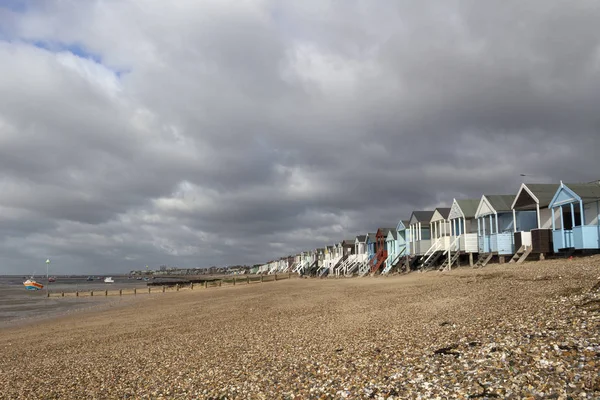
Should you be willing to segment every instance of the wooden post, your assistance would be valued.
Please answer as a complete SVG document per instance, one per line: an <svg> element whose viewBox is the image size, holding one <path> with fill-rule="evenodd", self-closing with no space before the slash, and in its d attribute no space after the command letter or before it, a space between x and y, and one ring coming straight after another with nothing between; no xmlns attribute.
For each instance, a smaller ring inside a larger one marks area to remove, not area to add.
<svg viewBox="0 0 600 400"><path fill-rule="evenodd" d="M135 287L134 289L134 295L138 294L137 293L137 289Z"/></svg>
<svg viewBox="0 0 600 400"><path fill-rule="evenodd" d="M541 261L545 260L545 255L544 253L540 253L539 256L539 260Z"/></svg>
<svg viewBox="0 0 600 400"><path fill-rule="evenodd" d="M119 296L122 296L122 289L120 289L119 292Z"/></svg>
<svg viewBox="0 0 600 400"><path fill-rule="evenodd" d="M292 271L288 272L288 279L291 279L291 272Z"/></svg>
<svg viewBox="0 0 600 400"><path fill-rule="evenodd" d="M108 295L108 290L105 290L105 297L109 296Z"/></svg>
<svg viewBox="0 0 600 400"><path fill-rule="evenodd" d="M61 292L61 297L64 297L64 292Z"/></svg>
<svg viewBox="0 0 600 400"><path fill-rule="evenodd" d="M176 284L176 291L179 291L179 284Z"/></svg>
<svg viewBox="0 0 600 400"><path fill-rule="evenodd" d="M222 285L222 280L219 280L219 287L223 286Z"/></svg>
<svg viewBox="0 0 600 400"><path fill-rule="evenodd" d="M250 284L250 277L249 276L245 277L247 278L247 284Z"/></svg>
<svg viewBox="0 0 600 400"><path fill-rule="evenodd" d="M80 292L76 291L76 297L79 297L79 293Z"/></svg>
<svg viewBox="0 0 600 400"><path fill-rule="evenodd" d="M499 264L504 264L505 262L505 256L499 256Z"/></svg>
<svg viewBox="0 0 600 400"><path fill-rule="evenodd" d="M469 254L469 263L470 267L473 267L474 262L473 258L473 254L471 251Z"/></svg>
<svg viewBox="0 0 600 400"><path fill-rule="evenodd" d="M208 288L208 281L205 281L204 284L205 288Z"/></svg>
<svg viewBox="0 0 600 400"><path fill-rule="evenodd" d="M50 295L50 293L48 290L47 292L47 296L49 299Z"/></svg>
<svg viewBox="0 0 600 400"><path fill-rule="evenodd" d="M149 285L148 290L148 294L151 294L151 288Z"/></svg>
<svg viewBox="0 0 600 400"><path fill-rule="evenodd" d="M194 283L192 281L190 284L190 288L192 291L194 287Z"/></svg>
<svg viewBox="0 0 600 400"><path fill-rule="evenodd" d="M277 273L275 273L274 278L275 281L277 281Z"/></svg>
<svg viewBox="0 0 600 400"><path fill-rule="evenodd" d="M236 279L234 276L233 280L233 284L235 287L236 283Z"/></svg>
<svg viewBox="0 0 600 400"><path fill-rule="evenodd" d="M260 282L263 283L263 275L261 274L260 278Z"/></svg>
<svg viewBox="0 0 600 400"><path fill-rule="evenodd" d="M93 297L93 291L90 291L90 296Z"/></svg>
<svg viewBox="0 0 600 400"><path fill-rule="evenodd" d="M163 284L162 288L162 292L165 293L165 287Z"/></svg>

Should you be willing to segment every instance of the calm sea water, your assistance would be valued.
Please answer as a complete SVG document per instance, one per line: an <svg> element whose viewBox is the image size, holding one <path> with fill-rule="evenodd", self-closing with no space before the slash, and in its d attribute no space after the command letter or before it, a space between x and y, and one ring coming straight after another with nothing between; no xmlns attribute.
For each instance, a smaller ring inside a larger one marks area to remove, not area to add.
<svg viewBox="0 0 600 400"><path fill-rule="evenodd" d="M100 296L95 297L65 298L46 298L46 286L52 292L68 292L98 290L98 291L106 289L114 290L138 287L146 287L146 282L124 277L113 277L114 284L106 284L101 280L87 281L85 276L81 277L56 277L56 281L48 284L45 277L34 277L36 281L45 285L44 289L37 291L30 291L25 289L23 276L0 276L0 328L22 322L29 322L41 319L67 314L74 311L78 311L106 303L108 301L119 301L112 297L107 299Z"/></svg>

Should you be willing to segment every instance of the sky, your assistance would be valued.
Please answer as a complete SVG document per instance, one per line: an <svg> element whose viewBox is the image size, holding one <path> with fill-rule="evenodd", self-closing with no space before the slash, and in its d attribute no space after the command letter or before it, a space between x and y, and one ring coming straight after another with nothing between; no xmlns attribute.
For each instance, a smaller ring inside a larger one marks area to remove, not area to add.
<svg viewBox="0 0 600 400"><path fill-rule="evenodd" d="M600 2L589 0L508 0L500 2L462 1L308 0L298 1L268 0L0 0L0 274L43 273L47 257L54 273L117 273L165 264L189 268L260 263L394 225L413 211L451 205L453 198L480 198L482 194L516 194L521 182L585 182L600 178L600 34Z"/></svg>

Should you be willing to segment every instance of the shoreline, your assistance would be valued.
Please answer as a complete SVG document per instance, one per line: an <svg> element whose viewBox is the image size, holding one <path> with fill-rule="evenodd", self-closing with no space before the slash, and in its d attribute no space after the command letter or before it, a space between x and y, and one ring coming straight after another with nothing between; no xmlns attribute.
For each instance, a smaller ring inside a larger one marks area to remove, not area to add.
<svg viewBox="0 0 600 400"><path fill-rule="evenodd" d="M19 328L27 326L33 326L47 322L61 319L61 318L83 313L87 311L96 312L102 311L109 308L118 308L118 306L125 307L137 300L142 301L148 299L136 298L130 296L126 296L126 300L119 297L111 299L107 299L99 296L94 300L87 300L91 297L82 298L84 304L63 310L57 311L51 311L42 316L38 315L29 315L25 317L0 321L0 335L4 329ZM97 302L98 304L89 305L93 302ZM74 296L71 300L78 300Z"/></svg>

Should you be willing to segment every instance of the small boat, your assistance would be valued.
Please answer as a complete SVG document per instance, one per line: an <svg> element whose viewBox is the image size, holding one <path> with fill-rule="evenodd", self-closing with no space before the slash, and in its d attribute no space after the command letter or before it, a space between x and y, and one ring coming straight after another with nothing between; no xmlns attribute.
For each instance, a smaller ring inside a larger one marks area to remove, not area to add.
<svg viewBox="0 0 600 400"><path fill-rule="evenodd" d="M27 290L40 290L44 287L43 284L41 284L35 281L32 276L32 278L26 280L23 284Z"/></svg>
<svg viewBox="0 0 600 400"><path fill-rule="evenodd" d="M113 281L112 277L107 277L104 279L104 283L114 283L114 279Z"/></svg>
<svg viewBox="0 0 600 400"><path fill-rule="evenodd" d="M95 279L91 276L88 276L86 280L88 281L92 281Z"/></svg>
<svg viewBox="0 0 600 400"><path fill-rule="evenodd" d="M54 277L49 277L48 280L48 282L56 282L56 278Z"/></svg>
<svg viewBox="0 0 600 400"><path fill-rule="evenodd" d="M142 280L142 277L137 277L136 280Z"/></svg>

